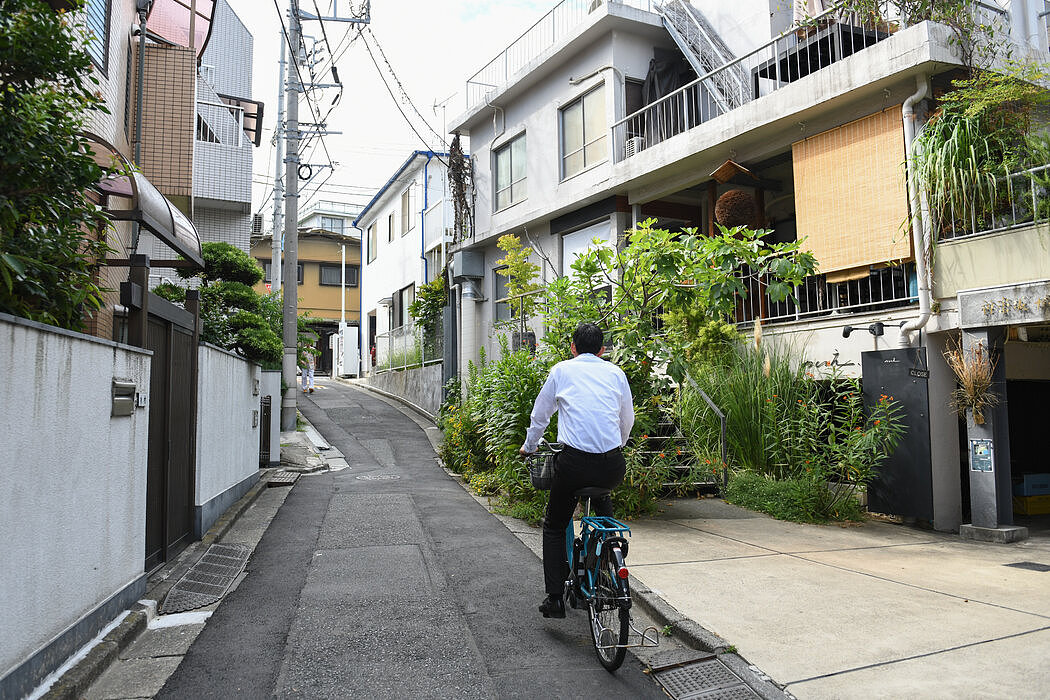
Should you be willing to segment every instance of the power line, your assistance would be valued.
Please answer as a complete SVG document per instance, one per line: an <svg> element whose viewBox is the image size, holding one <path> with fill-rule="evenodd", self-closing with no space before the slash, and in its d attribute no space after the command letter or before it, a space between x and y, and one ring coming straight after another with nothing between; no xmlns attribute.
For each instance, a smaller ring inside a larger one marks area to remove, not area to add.
<svg viewBox="0 0 1050 700"><path fill-rule="evenodd" d="M363 41L364 45L383 82L395 105L405 120L409 127L413 132L428 149L431 147L427 140L422 136L403 109L402 109L398 100L390 86L369 45L368 41ZM439 162L447 168L449 167L449 164L439 156L436 156ZM375 40L374 34L370 31L367 33ZM407 99L407 94L403 93L406 99ZM413 109L418 113L413 104ZM444 143L443 138L441 143ZM407 101L411 104L410 100ZM428 128L430 128L428 123Z"/></svg>

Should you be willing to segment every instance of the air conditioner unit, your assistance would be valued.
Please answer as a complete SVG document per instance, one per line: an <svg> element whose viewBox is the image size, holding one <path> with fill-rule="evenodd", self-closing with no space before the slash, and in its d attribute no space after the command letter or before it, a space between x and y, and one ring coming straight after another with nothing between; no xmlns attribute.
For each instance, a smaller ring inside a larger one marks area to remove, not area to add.
<svg viewBox="0 0 1050 700"><path fill-rule="evenodd" d="M631 137L626 140L625 147L625 158L630 158L645 148L645 141L644 137Z"/></svg>

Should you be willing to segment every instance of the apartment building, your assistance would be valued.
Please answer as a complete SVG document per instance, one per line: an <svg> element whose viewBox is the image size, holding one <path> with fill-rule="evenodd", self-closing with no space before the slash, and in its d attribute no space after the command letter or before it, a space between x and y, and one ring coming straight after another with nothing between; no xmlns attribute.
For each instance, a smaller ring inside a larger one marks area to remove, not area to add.
<svg viewBox="0 0 1050 700"><path fill-rule="evenodd" d="M1046 339L1050 308L1034 301L1050 298L1050 257L1033 253L1050 245L1046 229L1021 216L988 232L972 230L941 238L935 258L930 255L930 225L906 179L905 158L936 93L945 89L961 62L949 27L927 21L909 21L887 2L876 19L838 12L832 2L632 0L563 0L467 81L467 110L450 122L450 131L470 137L475 192L474 229L452 251L458 369L499 347L493 330L502 313L496 239L510 232L544 254L541 283L566 273L575 255L597 240L616 246L623 231L652 216L661 228L713 230L719 198L732 190L754 202L757 225L771 230L774 241L802 240L818 261L819 273L797 289L797 301L773 303L756 284L733 318L743 330L761 320L766 338L792 344L805 362L862 377L866 392L893 394L905 404L909 433L870 492L871 508L976 537L1018 537L1011 505L1011 484L1023 475L1044 472L1047 440L1031 421L1046 420L1050 369ZM1006 396L986 425L963 424L946 406L956 380L943 358L950 342L982 343L1003 353L999 368ZM1045 59L1047 42L1041 3L1004 0L971 8L1018 56ZM995 450L994 468L983 456Z"/></svg>
<svg viewBox="0 0 1050 700"><path fill-rule="evenodd" d="M368 203L354 221L354 226L362 231L364 260L361 287L362 331L361 360L362 374L373 373L379 368L396 364L419 349L432 348L431 357L420 358L424 362L440 360L440 355L434 343L417 343L414 329L408 309L415 298L416 289L441 274L446 250L451 241L453 211L447 193L447 153L418 150L412 153Z"/></svg>
<svg viewBox="0 0 1050 700"><path fill-rule="evenodd" d="M318 335L317 348L321 353L315 369L319 373L356 375L359 349L361 258L361 235L353 226L353 221L361 213L361 206L339 201L317 200L306 205L299 217L297 258L298 262L297 296L299 314L308 314L313 321L311 325ZM269 233L252 241L251 254L265 270L264 280L255 287L257 292L266 293L272 290L272 234ZM340 360L345 345L345 353Z"/></svg>

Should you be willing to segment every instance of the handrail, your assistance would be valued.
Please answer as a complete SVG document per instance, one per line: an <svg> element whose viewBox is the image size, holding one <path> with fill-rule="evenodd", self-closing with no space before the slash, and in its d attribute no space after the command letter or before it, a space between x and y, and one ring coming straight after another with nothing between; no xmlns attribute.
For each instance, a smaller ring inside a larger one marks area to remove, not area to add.
<svg viewBox="0 0 1050 700"><path fill-rule="evenodd" d="M652 12L653 0L561 0L504 49L467 80L466 109L470 109L483 99L471 99L470 90L471 86L480 86L490 88L498 87L492 83L479 81L478 78L503 62L503 82L510 78L509 56L527 49L524 45L530 35L546 22L551 22L551 30L549 36L544 36L533 50L521 54L522 65L526 65L530 60L555 44L580 23L572 20L578 14L581 21L602 3L624 5ZM563 12L574 14L569 23L560 23L555 16Z"/></svg>
<svg viewBox="0 0 1050 700"><path fill-rule="evenodd" d="M687 370L685 377L687 381L700 395L720 420L720 446L722 473L722 495L724 496L728 486L728 458L727 435L727 417L704 391L697 384Z"/></svg>
<svg viewBox="0 0 1050 700"><path fill-rule="evenodd" d="M646 105L642 108L614 123L611 128L612 130L660 104L676 98L680 94L708 80L716 74L734 67L739 64L774 45L778 42L792 35L797 31L798 27L796 26L779 34L770 41L743 55L706 73L674 91ZM837 11L842 8L847 0L840 0L840 2L811 19L815 22Z"/></svg>

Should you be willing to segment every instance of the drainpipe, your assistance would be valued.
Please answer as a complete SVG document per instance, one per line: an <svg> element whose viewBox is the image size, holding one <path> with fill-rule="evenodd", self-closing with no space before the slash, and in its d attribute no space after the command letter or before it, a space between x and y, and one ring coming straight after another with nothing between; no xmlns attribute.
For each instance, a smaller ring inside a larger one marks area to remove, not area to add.
<svg viewBox="0 0 1050 700"><path fill-rule="evenodd" d="M421 214L421 257L423 264L423 282L425 285L428 281L428 269L427 260L425 256L425 213L428 207L428 167L430 162L434 155L433 151L427 151L427 159L424 165L423 190L423 206Z"/></svg>
<svg viewBox="0 0 1050 700"><path fill-rule="evenodd" d="M928 80L926 74L921 74L916 77L917 91L905 100L902 110L906 157L906 168L912 231L919 234L920 244L916 250L916 272L918 287L919 316L901 327L898 342L898 347L909 347L911 343L911 334L924 328L931 315L931 295L930 272L928 268L930 245L929 211L925 196L920 193L916 177L914 173L913 150L920 147L915 143L919 130L915 106L928 95Z"/></svg>
<svg viewBox="0 0 1050 700"><path fill-rule="evenodd" d="M152 0L138 0L136 6L139 22L139 34L138 59L136 69L136 104L135 127L135 141L133 155L135 168L142 171L142 151L143 93L144 67L147 23L147 15L152 4ZM132 225L132 240L130 253L136 253L140 236L141 226L135 221Z"/></svg>
<svg viewBox="0 0 1050 700"><path fill-rule="evenodd" d="M476 302L484 300L478 288L476 279L466 279L461 283L460 300L460 334L458 346L460 351L459 368L462 378L469 376L469 362L472 358L468 357L468 353L472 353L476 342Z"/></svg>

